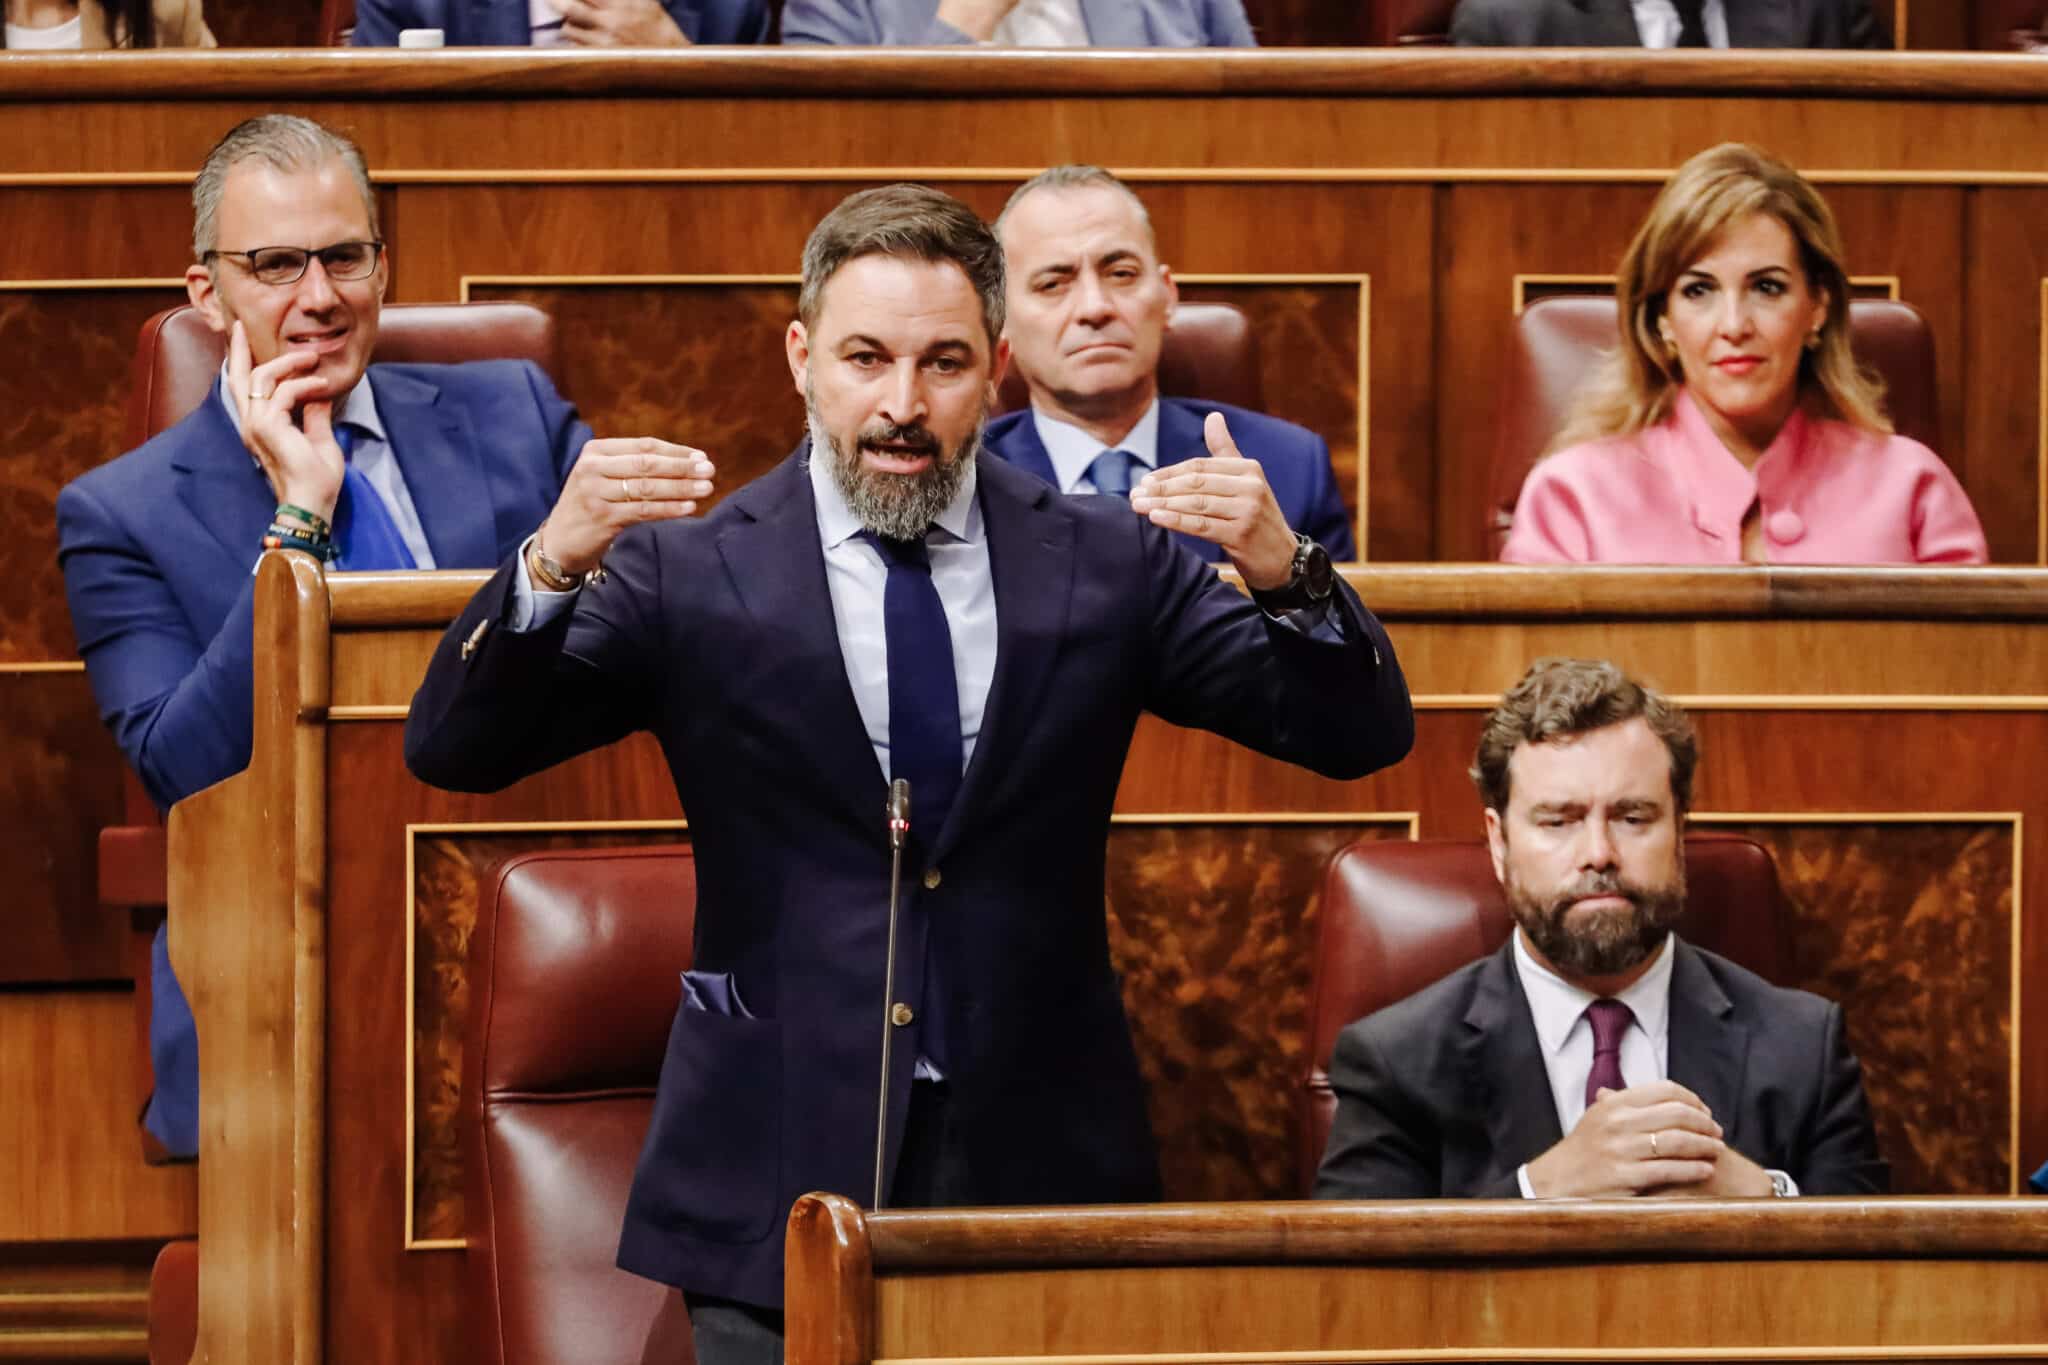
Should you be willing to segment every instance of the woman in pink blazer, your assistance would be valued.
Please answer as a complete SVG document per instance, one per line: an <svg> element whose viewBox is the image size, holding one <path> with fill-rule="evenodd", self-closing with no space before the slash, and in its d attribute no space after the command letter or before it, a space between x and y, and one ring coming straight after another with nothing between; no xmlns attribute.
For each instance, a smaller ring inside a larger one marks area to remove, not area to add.
<svg viewBox="0 0 2048 1365"><path fill-rule="evenodd" d="M1564 430L1524 484L1502 558L1510 562L1715 563L1982 563L1988 556L1982 529L1959 483L1933 451L1890 430L1879 380L1858 366L1850 348L1847 313L1849 289L1837 227L1819 194L1791 168L1752 148L1728 143L1695 156L1668 182L1623 260L1616 285L1623 342L1578 400Z"/></svg>

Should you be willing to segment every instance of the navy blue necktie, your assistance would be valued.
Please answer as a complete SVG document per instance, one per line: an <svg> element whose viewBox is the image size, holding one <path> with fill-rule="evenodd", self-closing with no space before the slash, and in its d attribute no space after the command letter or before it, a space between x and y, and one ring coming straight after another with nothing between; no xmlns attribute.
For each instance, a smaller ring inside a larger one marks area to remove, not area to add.
<svg viewBox="0 0 2048 1365"><path fill-rule="evenodd" d="M928 865L938 834L944 827L960 785L964 763L957 684L949 629L942 602L932 579L927 545L923 538L901 542L865 530L859 534L880 552L888 568L884 604L888 683L890 776L911 783L911 845ZM920 1053L943 1072L947 1065L943 1012L931 1003L946 998L939 982L944 969L933 937L927 939Z"/></svg>
<svg viewBox="0 0 2048 1365"><path fill-rule="evenodd" d="M418 565L385 504L370 481L354 464L351 456L360 429L352 423L336 422L332 431L345 459L344 482L336 507L333 532L338 555L335 567L342 570L413 569Z"/></svg>
<svg viewBox="0 0 2048 1365"><path fill-rule="evenodd" d="M1704 27L1704 0L1673 0L1682 25L1676 46L1683 48L1704 48L1710 45Z"/></svg>
<svg viewBox="0 0 2048 1365"><path fill-rule="evenodd" d="M945 822L960 785L964 763L957 685L949 630L944 608L932 578L925 539L899 541L864 530L860 535L880 552L889 570L884 598L889 710L890 776L910 781L912 840L928 855Z"/></svg>
<svg viewBox="0 0 2048 1365"><path fill-rule="evenodd" d="M1090 463L1088 474L1098 493L1128 498L1134 481L1133 476L1141 461L1129 452L1118 449L1106 449Z"/></svg>

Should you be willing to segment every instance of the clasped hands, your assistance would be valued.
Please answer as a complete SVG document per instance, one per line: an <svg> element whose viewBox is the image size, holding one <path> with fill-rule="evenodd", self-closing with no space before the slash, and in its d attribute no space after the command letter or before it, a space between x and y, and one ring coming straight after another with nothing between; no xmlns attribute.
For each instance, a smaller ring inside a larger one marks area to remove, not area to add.
<svg viewBox="0 0 2048 1365"><path fill-rule="evenodd" d="M1296 541L1258 463L1240 453L1221 413L1210 412L1203 426L1209 456L1184 461L1147 473L1131 491L1130 505L1157 526L1183 532L1223 547L1249 588L1260 592L1284 587L1292 580Z"/></svg>
<svg viewBox="0 0 2048 1365"><path fill-rule="evenodd" d="M1681 1197L1768 1197L1774 1193L1768 1172L1724 1143L1722 1129L1700 1097L1676 1082L1662 1081L1618 1090L1602 1089L1570 1134L1526 1167L1530 1190L1539 1198Z"/></svg>
<svg viewBox="0 0 2048 1365"><path fill-rule="evenodd" d="M690 41L658 0L549 0L563 17L563 36L571 45L600 47L661 47L690 45Z"/></svg>

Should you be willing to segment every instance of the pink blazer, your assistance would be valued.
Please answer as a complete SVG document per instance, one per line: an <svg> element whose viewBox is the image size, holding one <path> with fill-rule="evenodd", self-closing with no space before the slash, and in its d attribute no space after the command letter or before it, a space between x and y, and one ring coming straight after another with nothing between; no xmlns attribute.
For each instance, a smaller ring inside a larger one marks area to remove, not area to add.
<svg viewBox="0 0 2048 1365"><path fill-rule="evenodd" d="M1758 502L1767 556L1772 562L1822 564L1983 563L1989 557L1984 533L1963 489L1942 461L1921 443L1795 412L1751 471L1726 450L1690 397L1681 390L1669 417L1640 433L1572 446L1537 463L1521 490L1502 560L1529 563L1584 562L1672 564L1734 564L1742 562L1741 525L1749 506Z"/></svg>

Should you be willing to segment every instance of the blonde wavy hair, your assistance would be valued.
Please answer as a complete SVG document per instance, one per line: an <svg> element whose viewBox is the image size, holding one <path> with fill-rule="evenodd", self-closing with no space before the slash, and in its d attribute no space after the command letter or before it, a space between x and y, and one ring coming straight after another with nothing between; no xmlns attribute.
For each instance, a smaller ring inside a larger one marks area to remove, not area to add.
<svg viewBox="0 0 2048 1365"><path fill-rule="evenodd" d="M1850 291L1840 234L1830 210L1815 188L1787 164L1752 146L1727 142L1691 157L1667 182L1620 263L1615 286L1621 342L1580 390L1565 423L1545 453L1593 440L1631 434L1660 422L1668 413L1683 378L1678 358L1663 343L1659 329L1671 287L1729 226L1753 214L1766 213L1781 221L1795 238L1809 288L1825 291L1829 302L1818 345L1802 354L1799 379L1800 402L1815 412L1882 434L1893 430L1885 410L1883 380L1856 362L1847 325Z"/></svg>

